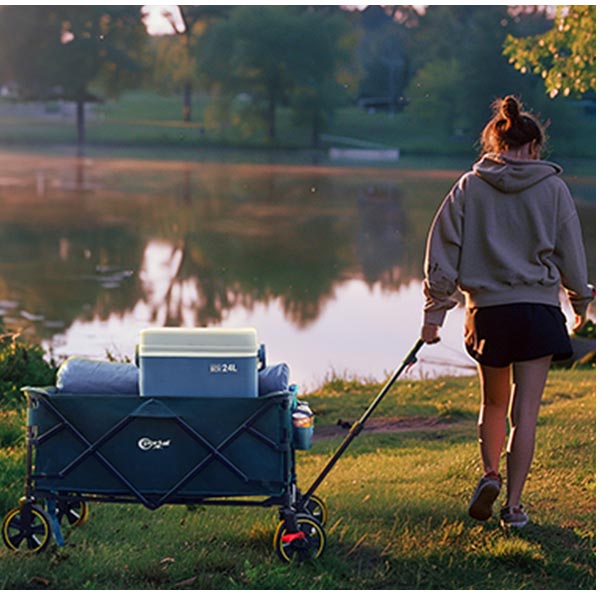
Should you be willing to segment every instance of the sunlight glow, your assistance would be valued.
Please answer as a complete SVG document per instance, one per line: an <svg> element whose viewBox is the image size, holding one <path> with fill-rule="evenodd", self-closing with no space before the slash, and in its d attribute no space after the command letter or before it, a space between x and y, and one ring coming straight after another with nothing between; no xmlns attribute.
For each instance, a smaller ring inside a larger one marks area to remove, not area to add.
<svg viewBox="0 0 600 600"><path fill-rule="evenodd" d="M183 23L178 9L176 5L144 5L141 12L145 15L144 20L147 30L150 35L169 35L174 33L173 26L175 25L179 31L183 31Z"/></svg>

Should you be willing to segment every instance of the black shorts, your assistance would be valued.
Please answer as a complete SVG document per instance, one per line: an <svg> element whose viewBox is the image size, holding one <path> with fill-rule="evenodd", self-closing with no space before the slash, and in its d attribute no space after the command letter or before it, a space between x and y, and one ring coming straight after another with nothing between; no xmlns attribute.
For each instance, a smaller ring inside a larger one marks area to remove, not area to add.
<svg viewBox="0 0 600 600"><path fill-rule="evenodd" d="M564 360L570 357L573 352L566 326L566 319L559 307L544 304L520 303L467 309L465 327L465 347L470 356L483 365L494 367L505 367L515 362L525 361L552 355L554 360Z"/></svg>

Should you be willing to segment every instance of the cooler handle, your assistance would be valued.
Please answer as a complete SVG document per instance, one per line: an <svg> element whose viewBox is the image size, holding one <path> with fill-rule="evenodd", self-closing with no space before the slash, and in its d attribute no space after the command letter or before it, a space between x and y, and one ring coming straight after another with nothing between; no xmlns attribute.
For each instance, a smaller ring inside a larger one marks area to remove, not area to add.
<svg viewBox="0 0 600 600"><path fill-rule="evenodd" d="M261 344L258 351L258 369L259 371L263 370L266 366L266 351L265 344Z"/></svg>

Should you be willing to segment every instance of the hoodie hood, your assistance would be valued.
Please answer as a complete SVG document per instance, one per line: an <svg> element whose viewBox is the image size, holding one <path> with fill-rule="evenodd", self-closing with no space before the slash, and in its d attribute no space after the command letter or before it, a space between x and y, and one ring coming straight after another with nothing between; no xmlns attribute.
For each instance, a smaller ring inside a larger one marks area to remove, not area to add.
<svg viewBox="0 0 600 600"><path fill-rule="evenodd" d="M518 160L501 155L488 153L483 156L473 167L475 174L497 189L505 193L513 193L522 191L553 175L558 175L563 171L560 166L551 162L540 160Z"/></svg>

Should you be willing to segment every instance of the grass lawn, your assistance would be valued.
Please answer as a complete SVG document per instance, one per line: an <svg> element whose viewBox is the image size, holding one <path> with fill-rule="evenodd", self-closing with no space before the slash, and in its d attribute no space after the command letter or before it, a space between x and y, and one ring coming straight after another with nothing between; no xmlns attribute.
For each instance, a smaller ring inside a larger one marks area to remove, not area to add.
<svg viewBox="0 0 600 600"><path fill-rule="evenodd" d="M266 139L263 126L242 112L234 110L230 119L225 121L216 117L209 98L199 94L194 97L192 108L193 122L182 122L181 98L174 96L163 96L149 91L134 91L122 95L118 100L88 107L89 117L86 124L87 155L138 156L169 158L198 157L198 151L217 150L310 151L310 131L294 124L289 108L279 108L277 115L277 141L273 143ZM422 158L475 156L476 137L452 138L436 125L422 120L407 112L391 115L385 112L368 113L354 106L338 109L334 119L323 133L323 147L353 145L352 139L365 144L399 149L402 157L418 157ZM13 106L7 101L0 101L0 142L5 148L31 146L45 147L53 152L73 152L76 141L75 117L51 102L37 111L31 105ZM553 155L563 160L569 158L595 160L595 121L574 107L565 108L565 118L551 128Z"/></svg>
<svg viewBox="0 0 600 600"><path fill-rule="evenodd" d="M272 539L278 520L277 509L167 506L152 512L138 505L91 504L89 521L69 531L65 547L52 546L42 554L22 557L0 548L0 589L546 589L595 589L595 370L552 371L540 415L537 452L523 498L533 523L520 532L502 532L496 515L486 523L474 522L466 514L466 506L480 472L475 426L478 408L478 385L475 378L446 378L417 381L401 379L375 412L373 425L389 425L392 419L404 418L403 427L363 431L316 493L328 504L327 547L321 559L300 565L281 563L272 549ZM332 379L308 398L316 413L318 438L310 452L297 452L299 484L306 489L342 439L335 433L337 420L356 420L378 390L378 386ZM17 504L23 482L23 413L5 410L0 416L0 508L3 514Z"/></svg>

